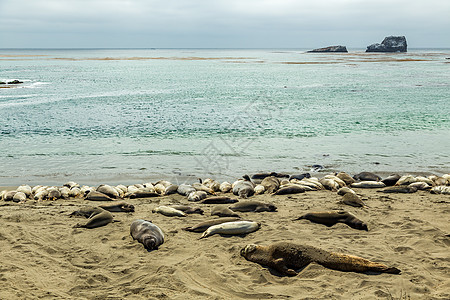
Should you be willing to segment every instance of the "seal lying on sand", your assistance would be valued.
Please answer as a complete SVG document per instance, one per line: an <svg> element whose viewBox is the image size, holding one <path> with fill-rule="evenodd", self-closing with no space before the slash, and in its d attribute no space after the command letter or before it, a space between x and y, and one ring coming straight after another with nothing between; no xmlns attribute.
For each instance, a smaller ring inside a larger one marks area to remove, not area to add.
<svg viewBox="0 0 450 300"><path fill-rule="evenodd" d="M273 194L271 195L283 195L292 194L303 193L305 192L305 188L299 185L290 184L292 185L284 186L283 186L279 189Z"/></svg>
<svg viewBox="0 0 450 300"><path fill-rule="evenodd" d="M233 194L239 196L243 198L247 198L253 195L254 195L254 189L255 185L251 181L248 175L243 175L244 180L240 180L234 183L233 190Z"/></svg>
<svg viewBox="0 0 450 300"><path fill-rule="evenodd" d="M330 227L338 223L343 223L355 229L368 231L368 228L366 224L351 213L344 211L325 211L321 212L314 212L308 213L294 220L300 220L305 219L310 221L316 223L322 224Z"/></svg>
<svg viewBox="0 0 450 300"><path fill-rule="evenodd" d="M116 201L118 202L114 202L106 204L99 205L99 207L110 212L134 212L135 210L134 206L123 201Z"/></svg>
<svg viewBox="0 0 450 300"><path fill-rule="evenodd" d="M229 207L230 209L234 211L245 212L263 212L267 211L270 212L274 212L277 210L276 205L263 203L258 201L249 200L247 201L242 201L235 204Z"/></svg>
<svg viewBox="0 0 450 300"><path fill-rule="evenodd" d="M239 217L239 215L231 210L225 206L219 206L216 206L211 209L211 216L215 216L214 215L221 217Z"/></svg>
<svg viewBox="0 0 450 300"><path fill-rule="evenodd" d="M113 217L111 213L99 207L84 207L77 211L73 212L70 216L81 216L89 218L86 224L78 224L73 227L75 228L88 228L90 229L99 227L104 226L112 222L113 222Z"/></svg>
<svg viewBox="0 0 450 300"><path fill-rule="evenodd" d="M138 242L142 243L147 250L157 249L160 245L164 243L164 235L161 229L150 221L142 220L141 218L137 220L133 221L130 227L130 233L133 239L134 240L138 240Z"/></svg>
<svg viewBox="0 0 450 300"><path fill-rule="evenodd" d="M229 197L225 196L216 196L214 197L210 197L199 202L202 204L230 204L238 202L238 200L237 199L233 199Z"/></svg>
<svg viewBox="0 0 450 300"><path fill-rule="evenodd" d="M373 173L369 172L362 172L360 173L353 176L353 177L355 180L364 181L380 181L381 179L381 177Z"/></svg>
<svg viewBox="0 0 450 300"><path fill-rule="evenodd" d="M209 227L227 222L232 222L240 220L240 218L236 217L222 217L224 218L219 218L206 221L200 223L196 225L184 228L183 229L187 231L198 232L203 232L209 228Z"/></svg>
<svg viewBox="0 0 450 300"><path fill-rule="evenodd" d="M366 259L355 256L326 251L312 246L295 244L286 242L280 242L267 246L257 245L251 244L246 246L241 250L240 254L248 260L274 269L284 275L290 276L294 276L298 274L296 270L301 269L313 262L317 263L327 268L341 271L352 272L371 272L397 274L401 272L399 269L370 261Z"/></svg>
<svg viewBox="0 0 450 300"><path fill-rule="evenodd" d="M172 208L179 210L185 213L186 214L199 214L203 215L204 212L203 209L195 207L193 207L185 205L171 205Z"/></svg>
<svg viewBox="0 0 450 300"><path fill-rule="evenodd" d="M236 221L234 222L227 222L209 227L202 235L200 239L216 234L235 235L245 234L253 232L259 229L261 225L261 223L250 221Z"/></svg>

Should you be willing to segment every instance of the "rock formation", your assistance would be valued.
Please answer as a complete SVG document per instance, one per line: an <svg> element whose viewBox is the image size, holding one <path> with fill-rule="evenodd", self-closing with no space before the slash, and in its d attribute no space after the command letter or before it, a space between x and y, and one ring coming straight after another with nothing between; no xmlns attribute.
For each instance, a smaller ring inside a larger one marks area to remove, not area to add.
<svg viewBox="0 0 450 300"><path fill-rule="evenodd" d="M337 45L339 46L331 46L323 48L320 48L309 51L306 52L310 53L316 53L333 52L342 52L346 53L348 52L345 46Z"/></svg>
<svg viewBox="0 0 450 300"><path fill-rule="evenodd" d="M385 37L381 44L377 43L368 46L366 50L366 52L407 52L407 44L405 36L388 36L390 37Z"/></svg>

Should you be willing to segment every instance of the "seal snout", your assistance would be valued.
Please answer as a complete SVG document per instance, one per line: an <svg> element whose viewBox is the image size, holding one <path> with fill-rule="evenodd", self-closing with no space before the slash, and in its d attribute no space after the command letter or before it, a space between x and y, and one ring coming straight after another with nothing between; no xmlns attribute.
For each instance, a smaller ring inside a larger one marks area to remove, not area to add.
<svg viewBox="0 0 450 300"><path fill-rule="evenodd" d="M156 248L156 242L154 238L146 238L145 240L144 238L143 244L147 249L152 250Z"/></svg>
<svg viewBox="0 0 450 300"><path fill-rule="evenodd" d="M247 255L256 250L256 245L252 244L248 244L250 245L247 245L243 248L242 248L240 252L241 256L246 257L247 257Z"/></svg>

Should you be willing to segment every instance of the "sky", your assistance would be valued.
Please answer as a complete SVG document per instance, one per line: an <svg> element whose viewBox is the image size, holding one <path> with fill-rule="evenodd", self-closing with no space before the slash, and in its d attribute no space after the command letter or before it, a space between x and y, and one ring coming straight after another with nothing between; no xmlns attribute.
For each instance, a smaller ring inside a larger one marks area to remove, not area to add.
<svg viewBox="0 0 450 300"><path fill-rule="evenodd" d="M344 45L350 48L366 48L369 44L381 42L384 37L392 35L405 35L410 48L450 48L450 0L259 0L0 0L0 48L315 48L333 45Z"/></svg>

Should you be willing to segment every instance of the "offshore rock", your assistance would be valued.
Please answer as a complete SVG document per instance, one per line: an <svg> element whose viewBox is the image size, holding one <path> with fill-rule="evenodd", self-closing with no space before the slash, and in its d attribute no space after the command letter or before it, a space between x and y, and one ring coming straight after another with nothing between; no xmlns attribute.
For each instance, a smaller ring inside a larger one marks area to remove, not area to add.
<svg viewBox="0 0 450 300"><path fill-rule="evenodd" d="M368 46L366 50L366 52L407 52L407 44L405 36L388 36L390 37L385 37L381 44L376 43Z"/></svg>
<svg viewBox="0 0 450 300"><path fill-rule="evenodd" d="M313 49L315 50L306 51L309 53L318 53L335 52L341 52L346 53L348 52L346 46L343 46L340 45L336 46L331 46L323 48Z"/></svg>

